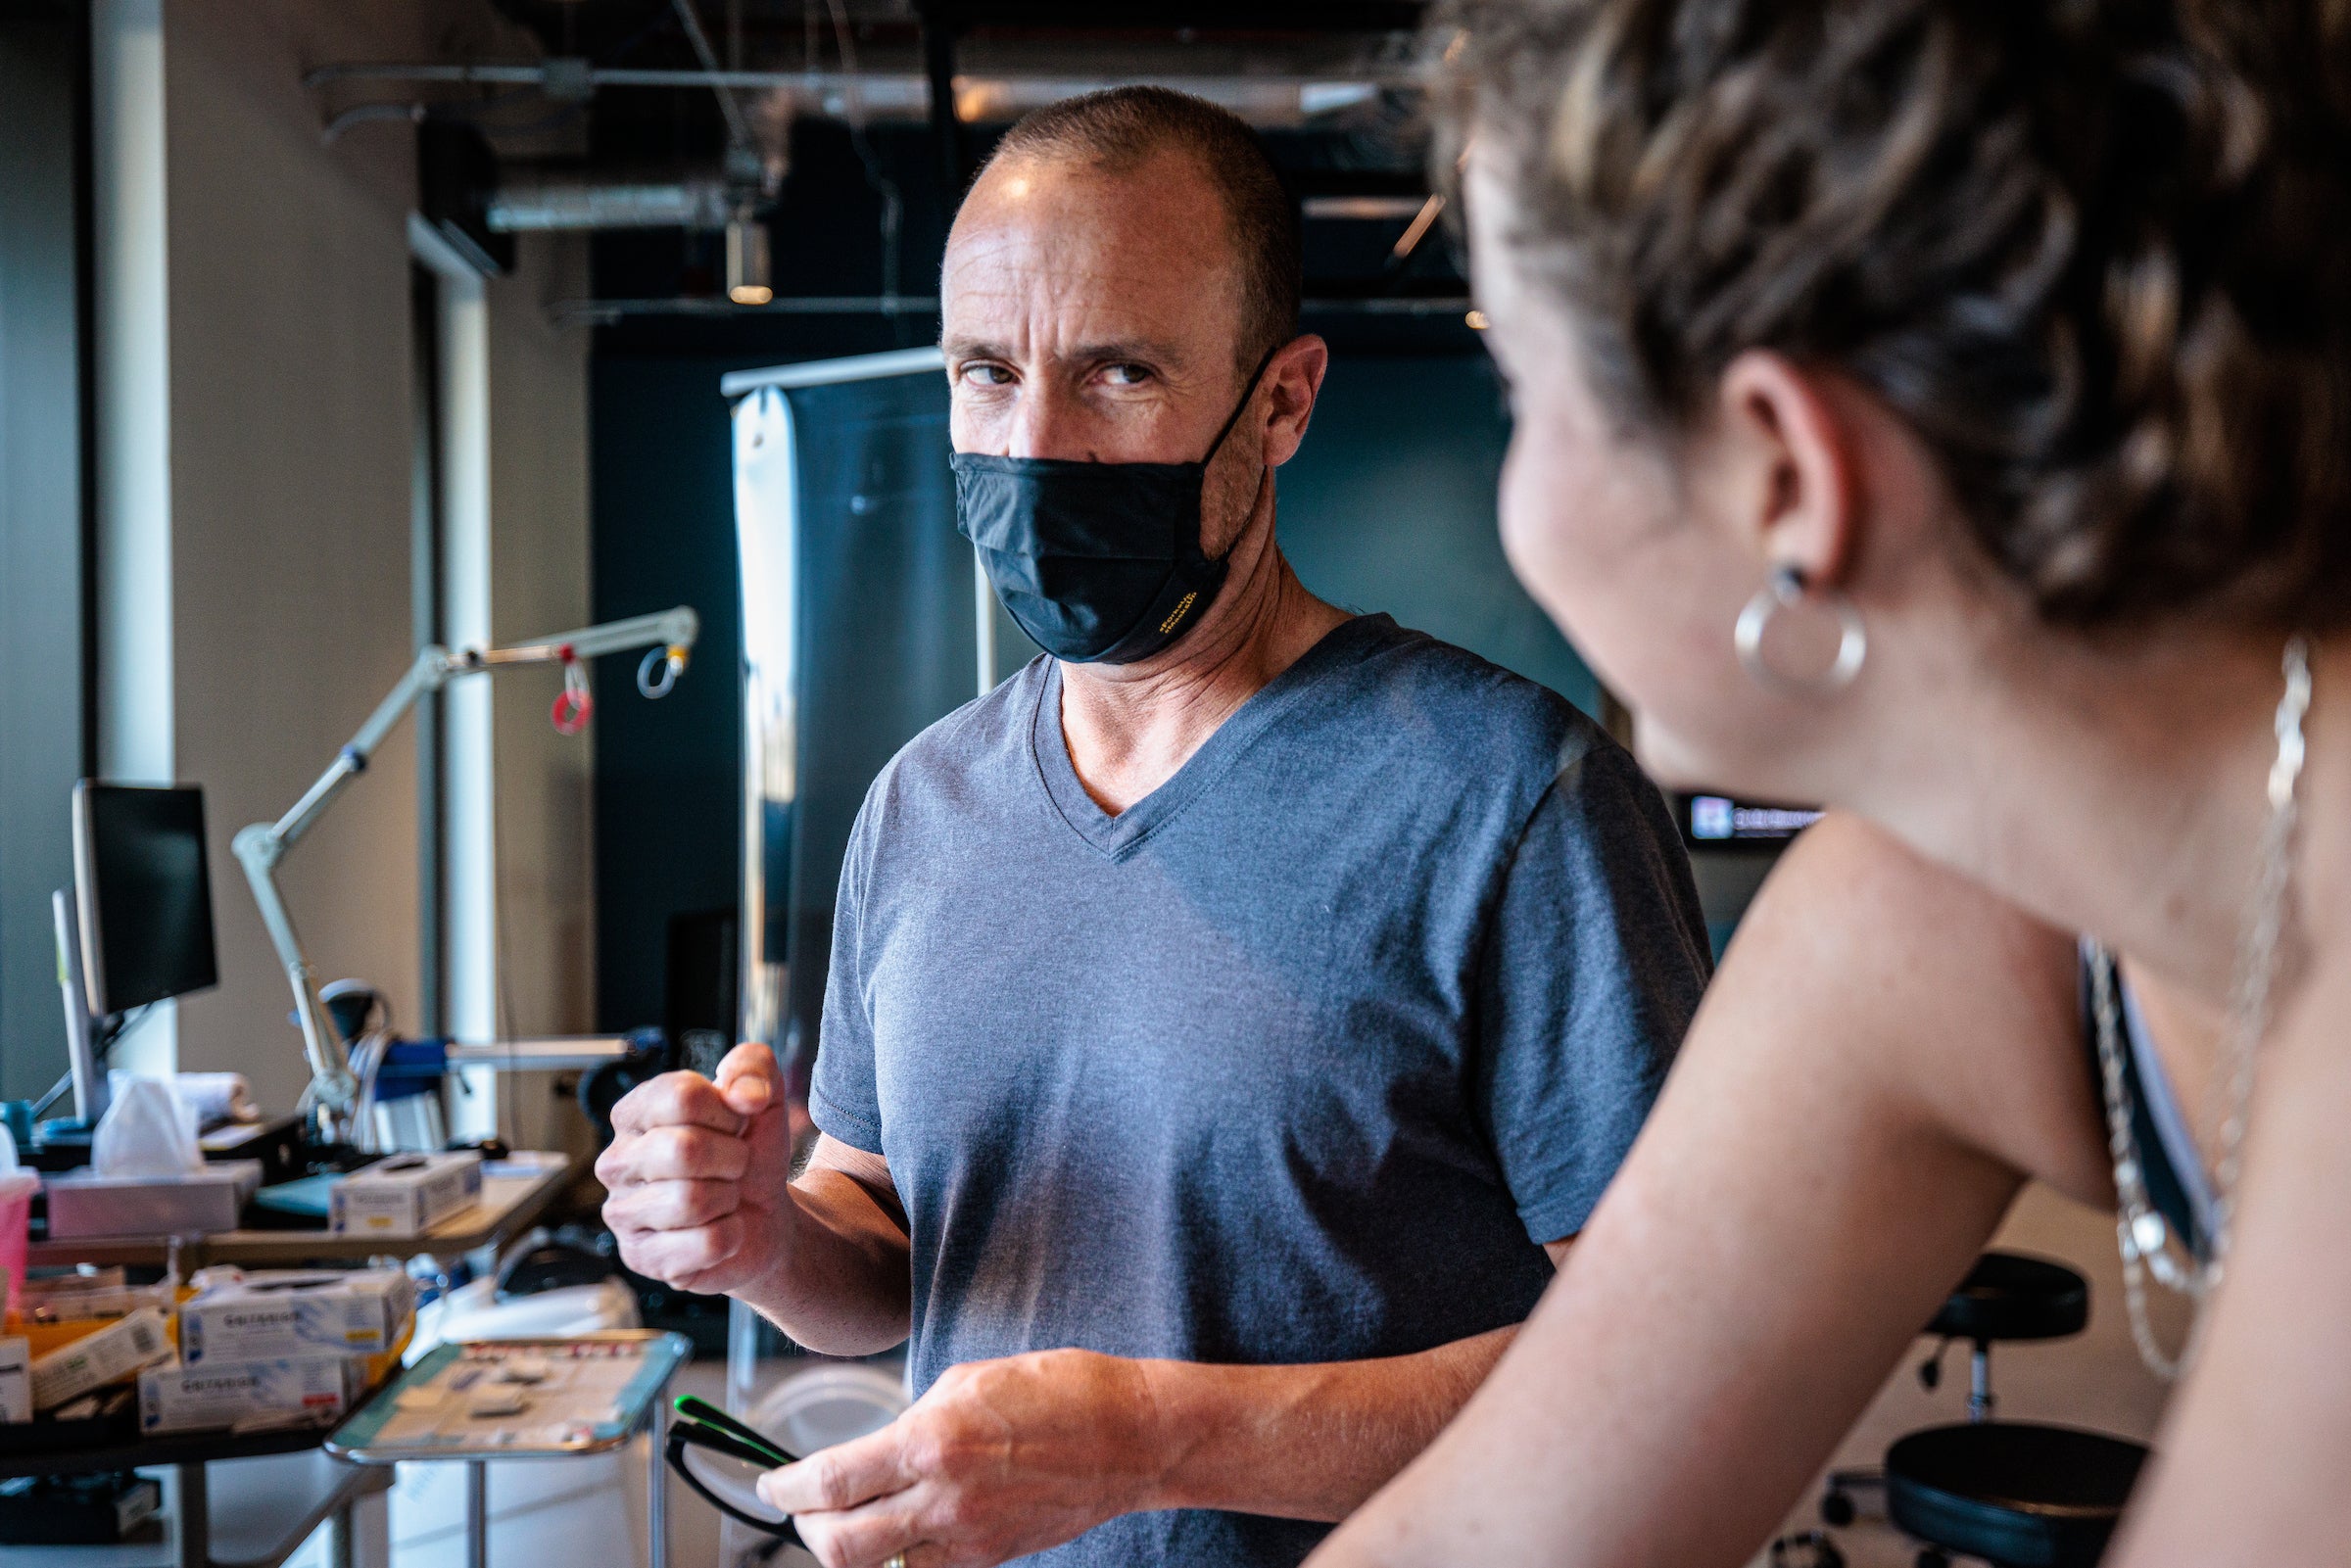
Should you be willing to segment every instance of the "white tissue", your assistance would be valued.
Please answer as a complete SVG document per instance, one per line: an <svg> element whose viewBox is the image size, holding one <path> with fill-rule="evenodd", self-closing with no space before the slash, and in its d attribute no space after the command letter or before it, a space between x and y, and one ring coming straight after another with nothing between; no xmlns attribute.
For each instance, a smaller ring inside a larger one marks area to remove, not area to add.
<svg viewBox="0 0 2351 1568"><path fill-rule="evenodd" d="M202 1126L230 1123L254 1123L263 1119L262 1113L253 1098L250 1082L244 1074L235 1072L197 1072L178 1074L178 1086L183 1096L192 1101Z"/></svg>
<svg viewBox="0 0 2351 1568"><path fill-rule="evenodd" d="M129 1076L115 1092L112 1105L101 1119L93 1137L93 1168L101 1176L169 1177L202 1170L204 1163L198 1143L194 1114L168 1077Z"/></svg>
<svg viewBox="0 0 2351 1568"><path fill-rule="evenodd" d="M249 1079L242 1072L180 1072L172 1078L178 1092L195 1114L200 1130L227 1123L252 1123L264 1119L252 1097ZM117 1068L109 1073L110 1098L120 1093L124 1084L136 1075Z"/></svg>

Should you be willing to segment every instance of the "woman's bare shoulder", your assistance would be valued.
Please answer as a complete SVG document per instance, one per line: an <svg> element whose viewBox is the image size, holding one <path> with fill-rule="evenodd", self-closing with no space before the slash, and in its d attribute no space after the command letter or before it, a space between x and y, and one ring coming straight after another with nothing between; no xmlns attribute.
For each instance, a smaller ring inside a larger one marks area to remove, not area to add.
<svg viewBox="0 0 2351 1568"><path fill-rule="evenodd" d="M2076 940L1949 869L1927 860L1882 829L1853 816L1834 812L1791 846L1744 921L1716 982L1723 1011L1803 1009L1847 1057L1843 1069L1874 1076L1881 1090L1942 1124L1952 1135L2084 1202L2108 1203L2111 1192L2089 1062L2082 1035Z"/></svg>

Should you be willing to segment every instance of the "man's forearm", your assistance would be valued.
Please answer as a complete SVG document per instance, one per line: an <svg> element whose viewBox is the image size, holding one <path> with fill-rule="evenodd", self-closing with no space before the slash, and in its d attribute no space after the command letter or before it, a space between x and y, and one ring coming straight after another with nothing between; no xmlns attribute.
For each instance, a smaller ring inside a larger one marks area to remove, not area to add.
<svg viewBox="0 0 2351 1568"><path fill-rule="evenodd" d="M1161 1494L1150 1506L1210 1508L1314 1520L1337 1521L1372 1495L1433 1440L1475 1391L1517 1332L1513 1326L1400 1357L1302 1365L1233 1366L1172 1361L1141 1362L1151 1397L1152 1439L1162 1462Z"/></svg>
<svg viewBox="0 0 2351 1568"><path fill-rule="evenodd" d="M808 1170L788 1189L792 1212L778 1215L787 1230L776 1264L754 1284L735 1293L802 1346L828 1355L863 1355L888 1350L906 1339L910 1320L910 1262L903 1221L862 1184L839 1169L819 1167Z"/></svg>

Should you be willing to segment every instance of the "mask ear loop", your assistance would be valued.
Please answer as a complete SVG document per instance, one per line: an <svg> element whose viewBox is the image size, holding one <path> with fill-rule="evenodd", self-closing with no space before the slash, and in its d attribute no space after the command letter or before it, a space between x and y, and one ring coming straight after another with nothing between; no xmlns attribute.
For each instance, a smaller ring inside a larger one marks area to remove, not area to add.
<svg viewBox="0 0 2351 1568"><path fill-rule="evenodd" d="M1265 373L1274 356L1288 344L1286 340L1274 344L1268 349L1250 377L1243 393L1200 462L1203 474L1252 401Z"/></svg>
<svg viewBox="0 0 2351 1568"><path fill-rule="evenodd" d="M1288 344L1285 340L1270 347L1251 375L1243 393L1201 460L1203 467L1213 459L1251 402L1265 372L1274 356Z"/></svg>

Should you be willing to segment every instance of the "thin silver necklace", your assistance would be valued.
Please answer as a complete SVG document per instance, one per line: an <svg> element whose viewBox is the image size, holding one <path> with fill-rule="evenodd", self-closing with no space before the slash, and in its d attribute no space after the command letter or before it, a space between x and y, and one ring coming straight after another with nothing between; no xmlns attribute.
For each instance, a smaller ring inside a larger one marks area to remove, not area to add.
<svg viewBox="0 0 2351 1568"><path fill-rule="evenodd" d="M2187 1356L2166 1352L2153 1331L2146 1308L2146 1276L2197 1303L2199 1308L2223 1279L2231 1236L2234 1198L2260 1045L2267 1032L2287 917L2299 812L2299 784L2306 753L2304 727L2312 692L2307 641L2299 636L2288 641L2281 660L2285 687L2275 716L2277 749L2268 780L2269 816L2262 839L2258 872L2240 927L2231 1000L2228 1071L2222 1083L2222 1114L2205 1259L2199 1262L2149 1200L2134 1127L2114 957L2102 946L2091 947L2092 999L2100 1073L2118 1202L2117 1228L2131 1330L2141 1360L2161 1380L2176 1378Z"/></svg>

